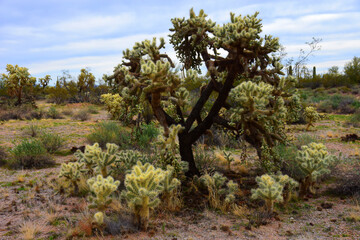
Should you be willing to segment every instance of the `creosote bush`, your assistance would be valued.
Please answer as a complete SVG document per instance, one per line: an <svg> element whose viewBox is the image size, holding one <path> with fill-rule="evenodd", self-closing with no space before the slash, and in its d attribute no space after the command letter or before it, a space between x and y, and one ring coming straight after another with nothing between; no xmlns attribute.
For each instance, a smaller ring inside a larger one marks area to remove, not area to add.
<svg viewBox="0 0 360 240"><path fill-rule="evenodd" d="M47 151L43 145L39 140L23 140L10 151L12 158L10 161L10 166L17 168L23 168L27 169L32 168L40 168L53 165L54 162L51 156L47 152Z"/></svg>
<svg viewBox="0 0 360 240"><path fill-rule="evenodd" d="M47 151L52 154L54 153L63 146L64 142L63 138L57 134L43 132L40 136L39 139Z"/></svg>
<svg viewBox="0 0 360 240"><path fill-rule="evenodd" d="M76 113L72 115L72 119L76 120L85 121L90 119L90 114L88 110L87 109L83 109L76 112Z"/></svg>

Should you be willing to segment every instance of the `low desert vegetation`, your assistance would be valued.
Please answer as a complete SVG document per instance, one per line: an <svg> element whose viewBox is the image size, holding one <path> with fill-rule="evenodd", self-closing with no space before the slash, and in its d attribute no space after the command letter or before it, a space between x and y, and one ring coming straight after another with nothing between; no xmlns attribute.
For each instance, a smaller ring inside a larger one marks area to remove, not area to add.
<svg viewBox="0 0 360 240"><path fill-rule="evenodd" d="M276 55L281 46L278 38L262 35L262 24L257 13L245 16L230 14L230 20L220 27L201 10L198 14L191 8L189 18L173 18L169 38L182 67L181 73L170 57L164 52L165 42L164 38L141 41L124 51L121 63L115 67L112 75L104 75L104 83L96 86L94 74L84 67L76 79L65 70L52 87L50 75L37 80L30 76L27 68L8 65L0 81L0 91L7 94L0 110L0 186L1 212L6 220L0 223L3 239L89 239L93 238L168 239L208 238L210 233L217 232L217 239L234 239L259 238L265 235L269 239L288 237L301 238L325 238L349 234L360 238L359 220L360 212L359 139L359 80L356 75L357 57L347 64L343 74L333 70L319 76L314 68L311 77L299 64L283 66L281 58ZM23 80L17 77L17 71L24 75ZM343 85L333 79L344 79Z"/></svg>

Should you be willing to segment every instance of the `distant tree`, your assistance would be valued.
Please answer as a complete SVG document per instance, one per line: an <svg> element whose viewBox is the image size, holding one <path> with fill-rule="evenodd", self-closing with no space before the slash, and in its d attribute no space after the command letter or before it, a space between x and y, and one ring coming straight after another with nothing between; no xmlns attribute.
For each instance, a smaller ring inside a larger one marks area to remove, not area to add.
<svg viewBox="0 0 360 240"><path fill-rule="evenodd" d="M81 68L81 72L78 77L78 81L77 85L79 90L79 93L84 93L82 92L88 91L94 88L95 82L95 77L91 72L90 74L89 69L87 69L83 68L82 70Z"/></svg>
<svg viewBox="0 0 360 240"><path fill-rule="evenodd" d="M16 105L22 105L23 91L25 87L30 87L30 88L35 84L36 80L36 78L31 76L27 68L23 67L20 67L17 65L14 66L10 64L7 64L6 69L7 73L9 74L2 74L2 78L4 79L5 86L8 90L9 95L17 97L17 100Z"/></svg>
<svg viewBox="0 0 360 240"><path fill-rule="evenodd" d="M351 61L345 64L344 71L347 78L349 78L349 80L355 83L360 84L360 57L354 57Z"/></svg>
<svg viewBox="0 0 360 240"><path fill-rule="evenodd" d="M181 159L189 163L188 176L199 174L192 151L192 145L215 124L228 129L240 138L255 147L260 158L264 146L273 147L277 141L285 140L284 124L287 118L286 100L293 95L292 88L296 82L293 77L284 78L283 66L279 62L280 58L275 55L280 47L279 40L270 35L260 36L262 29L261 19L257 18L258 12L250 16L236 16L231 12L229 22L221 26L209 20L202 9L197 16L191 8L189 18L176 18L172 19L173 28L171 28L170 42L173 46L179 59L183 65L184 73L179 74L169 56L159 51L166 46L163 38L158 45L155 38L153 41L146 40L140 43L136 43L132 50L124 50L122 63L115 67L113 75L105 77L111 86L120 94L123 99L129 99L127 107L136 107L142 110L146 104L150 105L153 113L164 129L167 138L173 129L177 129ZM188 87L199 81L201 86L196 96L191 96ZM198 71L205 65L207 72L206 77L198 77ZM181 125L172 129L172 125Z"/></svg>
<svg viewBox="0 0 360 240"><path fill-rule="evenodd" d="M45 89L46 85L47 87L50 81L51 81L51 77L50 75L46 75L44 78L40 78L38 79L40 83L42 88Z"/></svg>

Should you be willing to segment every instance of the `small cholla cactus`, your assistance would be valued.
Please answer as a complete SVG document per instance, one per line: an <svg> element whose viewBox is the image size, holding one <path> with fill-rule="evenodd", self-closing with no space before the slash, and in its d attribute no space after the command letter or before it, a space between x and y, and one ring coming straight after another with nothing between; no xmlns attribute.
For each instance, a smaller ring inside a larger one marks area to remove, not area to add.
<svg viewBox="0 0 360 240"><path fill-rule="evenodd" d="M284 186L274 178L267 174L265 174L260 177L257 177L256 180L259 186L257 189L252 189L251 191L252 195L251 198L254 199L260 199L258 198L265 200L265 204L266 208L269 213L272 213L274 208L274 202L277 201L282 202L283 198L282 194Z"/></svg>
<svg viewBox="0 0 360 240"><path fill-rule="evenodd" d="M329 172L328 166L333 162L334 158L328 153L326 147L322 144L313 142L309 144L301 147L302 150L298 152L298 156L297 156L296 160L300 168L303 172L305 176L301 182L300 192L300 196L303 196L308 193L314 193L313 186L317 178L322 175Z"/></svg>
<svg viewBox="0 0 360 240"><path fill-rule="evenodd" d="M129 150L121 150L123 151L118 151L116 154L116 160L114 166L114 171L126 172L130 172L134 165L136 165L137 161L139 161L143 164L144 164L148 161L148 157L140 152L139 151Z"/></svg>
<svg viewBox="0 0 360 240"><path fill-rule="evenodd" d="M132 208L134 212L134 219L136 224L143 230L147 230L149 218L150 210L158 206L160 202L159 195L162 192L163 188L161 184L164 178L163 170L159 168L155 169L154 165L147 163L143 165L141 162L137 162L137 165L134 166L130 174L126 174L125 182L126 192L124 192L125 197L130 208Z"/></svg>
<svg viewBox="0 0 360 240"><path fill-rule="evenodd" d="M227 183L227 188L223 187L227 179L228 178L224 177L221 173L215 172L212 176L208 174L202 176L201 178L204 183L207 187L209 192L209 198L208 196L210 206L214 208L223 210L223 211L227 210L230 205L234 202L235 198L235 194L238 190L238 184L234 183L232 180ZM224 204L222 201L223 199L225 202Z"/></svg>
<svg viewBox="0 0 360 240"><path fill-rule="evenodd" d="M96 223L100 226L103 224L104 220L104 214L101 212L96 212L98 213L94 214L94 218Z"/></svg>
<svg viewBox="0 0 360 240"><path fill-rule="evenodd" d="M81 177L81 173L84 172L83 166L84 168L84 163L72 162L68 162L70 163L64 163L61 165L61 169L59 175L59 177L63 177L67 180L70 181L74 188L74 194L77 195L78 195L79 191L78 181L79 181Z"/></svg>
<svg viewBox="0 0 360 240"><path fill-rule="evenodd" d="M223 151L224 157L227 163L228 170L230 171L231 169L231 164L234 160L235 159L231 156L231 152L228 152L228 153L225 151Z"/></svg>
<svg viewBox="0 0 360 240"><path fill-rule="evenodd" d="M171 200L174 194L174 193L181 183L178 179L174 177L174 169L172 166L168 165L167 168L167 170L162 173L164 173L164 177L161 183L163 189L162 190L162 197L164 200L165 204L169 209L173 205Z"/></svg>
<svg viewBox="0 0 360 240"><path fill-rule="evenodd" d="M116 153L119 148L116 144L107 143L106 146L106 152L101 151L96 151L93 159L96 165L96 167L97 171L101 173L103 177L107 177L108 175L108 169L115 161L117 157L116 158Z"/></svg>
<svg viewBox="0 0 360 240"><path fill-rule="evenodd" d="M102 174L97 176L98 177L94 177L88 180L87 183L89 185L90 189L95 195L97 197L90 197L90 199L89 199L92 203L89 208L96 208L100 211L104 211L109 204L110 204L112 200L109 196L115 191L116 191L120 183L120 181L114 181L114 179L110 176L106 177L108 178L103 178Z"/></svg>
<svg viewBox="0 0 360 240"><path fill-rule="evenodd" d="M299 185L298 182L293 179L287 175L282 175L281 171L276 174L278 175L273 175L272 177L283 186L283 204L285 205L291 200L292 194L296 187Z"/></svg>
<svg viewBox="0 0 360 240"><path fill-rule="evenodd" d="M95 167L95 163L94 159L96 152L102 151L101 150L101 148L100 148L98 143L95 143L95 144L91 146L89 145L86 146L83 154L80 150L77 150L74 155L76 156L79 162L85 163L87 169L91 176L93 173L93 168Z"/></svg>
<svg viewBox="0 0 360 240"><path fill-rule="evenodd" d="M310 106L311 107L306 107L305 110L304 115L305 113L305 119L308 124L306 128L306 131L308 131L312 125L313 128L315 126L313 125L316 121L320 120L320 116L316 110L315 108Z"/></svg>

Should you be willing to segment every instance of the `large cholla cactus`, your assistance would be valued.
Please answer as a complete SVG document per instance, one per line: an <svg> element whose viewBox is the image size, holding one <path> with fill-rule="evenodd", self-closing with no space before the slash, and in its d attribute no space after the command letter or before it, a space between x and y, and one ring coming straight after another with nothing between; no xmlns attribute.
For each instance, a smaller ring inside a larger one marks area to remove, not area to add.
<svg viewBox="0 0 360 240"><path fill-rule="evenodd" d="M106 179L101 175L97 175L99 176L88 179L87 184L89 185L90 189L95 195L95 197L90 197L89 199L92 203L89 208L97 208L98 210L103 212L106 208L111 202L113 200L109 197L113 192L117 190L118 186L120 185L120 181L114 181L114 179L110 176L109 175Z"/></svg>
<svg viewBox="0 0 360 240"><path fill-rule="evenodd" d="M171 136L171 126L181 125L181 130L176 133L179 140L179 151L182 161L187 161L189 165L188 176L200 174L195 164L192 145L215 124L219 125L227 129L256 148L260 158L263 141L268 147L273 147L277 141L283 141L285 137L284 130L284 124L287 118L287 107L294 92L290 90L295 86L295 79L291 77L281 77L283 67L280 63L280 58L273 54L280 49L279 39L269 35L261 36L262 28L261 19L257 18L258 14L243 16L236 16L231 12L229 22L219 26L208 18L202 9L197 16L191 8L189 18L175 18L171 20L172 24L170 40L184 68L183 75L178 72L169 56L160 52L165 46L165 41L161 37L160 42L155 39L135 43L134 48L124 51L122 63L115 67L113 75L103 77L114 91L122 97L131 109L136 108L145 109L145 106L150 106L153 114L163 128L165 137ZM198 76L201 66L205 66L207 71L204 78ZM221 110L226 112L220 115Z"/></svg>
<svg viewBox="0 0 360 240"><path fill-rule="evenodd" d="M314 125L313 125L316 121L320 120L320 116L316 110L315 108L310 106L311 107L306 107L304 113L306 122L308 123L306 129L307 132L309 130L311 126L314 127Z"/></svg>
<svg viewBox="0 0 360 240"><path fill-rule="evenodd" d="M265 204L266 208L269 213L272 213L274 208L274 202L277 201L281 202L283 201L283 197L282 193L283 191L284 185L271 176L267 174L265 174L260 177L257 177L256 180L259 186L257 189L253 189L251 190L252 194L251 198L256 199L260 199L258 198L265 200Z"/></svg>
<svg viewBox="0 0 360 240"><path fill-rule="evenodd" d="M298 153L296 160L300 168L304 173L305 177L301 180L300 196L303 196L308 193L314 193L313 185L318 177L330 171L328 168L333 161L334 157L328 153L326 147L322 144L313 142L308 145L302 146L300 151Z"/></svg>
<svg viewBox="0 0 360 240"><path fill-rule="evenodd" d="M202 176L201 179L207 187L209 192L209 196L208 197L210 206L216 209L220 209L224 211L228 209L235 200L235 195L238 190L238 184L233 182L231 179L226 185L226 187L224 187L227 178L221 174L217 172L216 172L212 175L207 174Z"/></svg>
<svg viewBox="0 0 360 240"><path fill-rule="evenodd" d="M134 212L134 219L136 224L143 230L147 230L149 219L150 209L152 209L159 205L160 201L159 196L163 188L161 184L164 178L164 174L162 169L158 168L157 169L152 165L147 162L144 166L140 161L133 168L130 174L127 174L125 180L125 186L126 188L125 197L130 208L132 208Z"/></svg>
<svg viewBox="0 0 360 240"><path fill-rule="evenodd" d="M63 177L64 178L72 184L74 188L74 194L77 195L78 195L79 191L78 181L79 181L81 177L81 173L84 172L83 166L84 168L84 163L72 162L68 162L70 163L64 163L61 165L61 169L59 175L59 177Z"/></svg>

